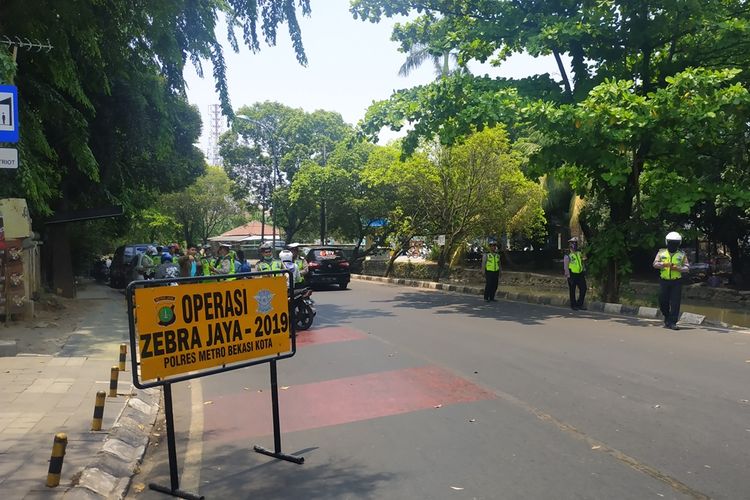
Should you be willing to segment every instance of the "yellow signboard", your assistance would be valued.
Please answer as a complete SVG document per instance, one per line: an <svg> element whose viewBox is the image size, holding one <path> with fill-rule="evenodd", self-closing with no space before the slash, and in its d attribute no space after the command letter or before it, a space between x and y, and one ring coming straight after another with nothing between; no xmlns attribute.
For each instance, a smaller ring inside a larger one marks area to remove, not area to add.
<svg viewBox="0 0 750 500"><path fill-rule="evenodd" d="M215 367L237 362L283 354L291 351L291 322L287 297L287 281L284 275L216 282L207 282L145 288L137 288L134 293L135 313L135 332L138 343L142 380L161 379L183 373Z"/></svg>

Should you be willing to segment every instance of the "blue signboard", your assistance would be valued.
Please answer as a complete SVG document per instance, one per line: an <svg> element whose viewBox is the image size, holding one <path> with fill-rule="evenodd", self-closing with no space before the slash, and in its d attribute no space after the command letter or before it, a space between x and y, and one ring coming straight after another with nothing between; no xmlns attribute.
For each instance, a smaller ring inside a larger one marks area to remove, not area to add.
<svg viewBox="0 0 750 500"><path fill-rule="evenodd" d="M0 142L13 143L18 142L19 138L18 105L18 100L17 87L9 85L0 85Z"/></svg>

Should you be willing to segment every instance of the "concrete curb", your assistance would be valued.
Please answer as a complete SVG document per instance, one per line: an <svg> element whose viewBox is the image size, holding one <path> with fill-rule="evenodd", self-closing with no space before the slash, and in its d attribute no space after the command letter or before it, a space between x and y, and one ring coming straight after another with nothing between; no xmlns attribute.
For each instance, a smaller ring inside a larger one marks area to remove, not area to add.
<svg viewBox="0 0 750 500"><path fill-rule="evenodd" d="M123 498L144 456L151 431L156 420L161 400L161 391L157 389L138 390L131 386L131 396L113 425L101 449L90 463L84 469L77 485L65 492L63 498L67 500L110 499L119 499Z"/></svg>
<svg viewBox="0 0 750 500"><path fill-rule="evenodd" d="M459 285L403 278L389 278L377 276L351 274L351 278L359 280L395 284L413 287L450 291L473 295L483 295L484 287ZM647 319L663 319L661 313L657 308L632 306L624 304L603 303L596 301L589 301L588 306L589 310L615 315L630 316ZM533 295L524 293L499 291L496 297L502 299L536 304L558 306L568 306L568 300L562 297L556 296ZM703 315L687 312L682 312L679 322L698 326L703 325L726 328L739 328L721 321L709 320Z"/></svg>

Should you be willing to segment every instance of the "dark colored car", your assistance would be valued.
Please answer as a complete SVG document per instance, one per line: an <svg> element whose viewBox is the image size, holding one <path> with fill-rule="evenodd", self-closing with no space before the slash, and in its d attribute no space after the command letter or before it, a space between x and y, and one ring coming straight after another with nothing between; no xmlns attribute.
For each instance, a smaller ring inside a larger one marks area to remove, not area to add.
<svg viewBox="0 0 750 500"><path fill-rule="evenodd" d="M326 284L337 284L341 290L346 289L350 280L350 275L349 262L344 256L342 249L334 247L324 246L319 247L312 247L307 251L306 258L308 265L308 272L306 280L306 286L312 286Z"/></svg>
<svg viewBox="0 0 750 500"><path fill-rule="evenodd" d="M117 248L112 259L110 270L110 287L119 289L124 288L134 279L134 272L135 258L138 253L144 253L150 244L132 244L121 246Z"/></svg>

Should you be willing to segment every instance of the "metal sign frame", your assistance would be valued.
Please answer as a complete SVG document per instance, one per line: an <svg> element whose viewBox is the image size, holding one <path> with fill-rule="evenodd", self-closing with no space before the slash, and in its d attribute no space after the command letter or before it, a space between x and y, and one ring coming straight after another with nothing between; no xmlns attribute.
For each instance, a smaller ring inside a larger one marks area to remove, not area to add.
<svg viewBox="0 0 750 500"><path fill-rule="evenodd" d="M181 284L222 281L229 279L235 279L248 278L286 274L289 278L288 282L293 283L293 277L291 273L286 271L272 271L241 273L229 275L220 275L183 278L169 278L165 279L133 281L126 287L126 294L128 309L128 318L130 333L130 339L131 361L134 385L138 388L144 389L216 374L269 362L273 360L279 360L289 358L296 354L296 330L290 298L289 309L290 327L289 332L292 350L285 354L238 362L216 368L212 368L148 382L144 382L140 380L138 339L136 338L135 315L135 289L169 285L173 283ZM289 285L288 290L293 292L293 288Z"/></svg>
<svg viewBox="0 0 750 500"><path fill-rule="evenodd" d="M298 464L304 464L304 457L282 453L281 447L281 436L277 368L276 364L278 360L292 357L296 352L296 324L293 305L294 277L289 270L281 270L198 277L135 281L130 283L126 289L130 335L132 372L134 385L141 389L163 385L170 479L170 487L154 483L149 483L149 488L172 496L193 500L203 500L203 496L179 489L179 479L171 386L173 383L216 374L264 363L270 363L270 375L274 437L274 451L256 445L252 448L257 453ZM140 380L138 358L140 354L136 337L135 320L135 290L139 288L155 287L175 283L196 283L281 275L287 275L289 330L291 351L285 354L276 355L245 361L241 361L216 368L207 369L145 383Z"/></svg>

